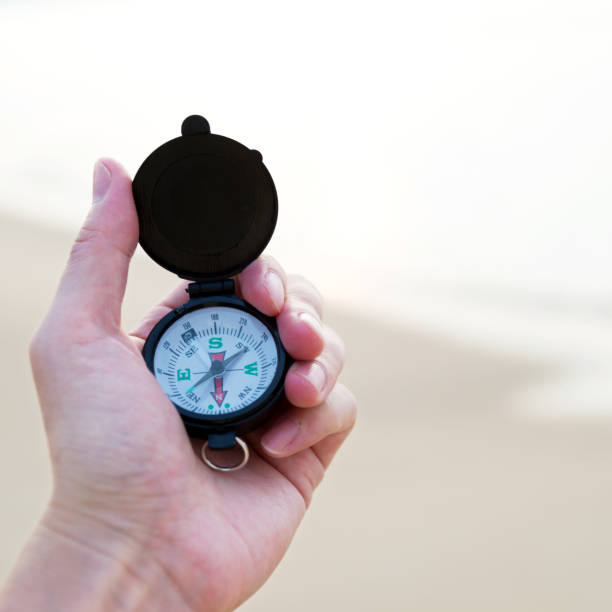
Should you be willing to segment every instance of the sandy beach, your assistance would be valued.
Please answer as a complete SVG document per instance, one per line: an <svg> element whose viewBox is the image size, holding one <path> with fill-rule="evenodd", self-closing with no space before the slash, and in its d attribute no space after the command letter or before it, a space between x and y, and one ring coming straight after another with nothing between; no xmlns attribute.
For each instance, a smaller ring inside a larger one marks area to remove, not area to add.
<svg viewBox="0 0 612 612"><path fill-rule="evenodd" d="M612 560L612 531L609 519L612 503L610 421L532 420L520 418L509 409L512 399L526 387L559 375L555 364L488 352L416 329L370 320L332 302L325 313L346 341L348 359L342 379L357 393L361 415L353 435L331 468L289 552L269 582L242 609L249 612L278 610L431 611L604 611L612 606L609 570ZM0 417L0 488L2 495L0 533L0 579L5 577L44 506L51 486L46 446L27 357L28 340L51 300L73 238L69 234L5 217L0 219L0 258L4 286L1 327L0 379L5 402ZM124 318L127 328L177 281L141 255L135 259L128 288Z"/></svg>

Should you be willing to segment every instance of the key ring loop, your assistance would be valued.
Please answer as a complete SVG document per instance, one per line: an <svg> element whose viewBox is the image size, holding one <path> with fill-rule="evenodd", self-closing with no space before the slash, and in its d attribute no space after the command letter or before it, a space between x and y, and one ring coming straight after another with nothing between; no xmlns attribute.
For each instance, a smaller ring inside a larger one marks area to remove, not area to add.
<svg viewBox="0 0 612 612"><path fill-rule="evenodd" d="M243 457L240 462L232 466L221 466L214 463L208 458L206 452L208 448L208 440L205 441L201 451L202 457L207 466L216 471L225 472L237 471L245 466L249 459L249 451L248 446L241 438L237 437L234 439L243 452Z"/></svg>

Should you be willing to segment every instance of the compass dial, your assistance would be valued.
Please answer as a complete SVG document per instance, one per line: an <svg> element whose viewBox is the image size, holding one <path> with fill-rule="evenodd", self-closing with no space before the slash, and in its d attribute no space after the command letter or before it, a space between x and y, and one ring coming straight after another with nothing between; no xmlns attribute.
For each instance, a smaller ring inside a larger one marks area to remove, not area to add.
<svg viewBox="0 0 612 612"><path fill-rule="evenodd" d="M209 306L188 312L175 321L163 332L155 349L153 366L156 378L172 402L183 410L202 415L227 415L245 409L263 396L273 382L278 366L278 349L275 341L266 325L246 311L228 306Z"/></svg>

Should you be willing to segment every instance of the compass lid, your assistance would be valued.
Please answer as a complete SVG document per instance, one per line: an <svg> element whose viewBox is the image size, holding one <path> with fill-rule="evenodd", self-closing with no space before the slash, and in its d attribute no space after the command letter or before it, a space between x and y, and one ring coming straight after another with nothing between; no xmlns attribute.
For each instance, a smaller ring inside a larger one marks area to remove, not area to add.
<svg viewBox="0 0 612 612"><path fill-rule="evenodd" d="M162 145L147 157L134 177L133 192L139 221L140 243L147 254L160 265L184 278L192 280L210 280L226 278L237 273L259 256L269 242L276 224L278 207L277 195L272 178L264 164L260 153L226 137L210 133L209 125L205 118L193 114L182 123L182 135Z"/></svg>

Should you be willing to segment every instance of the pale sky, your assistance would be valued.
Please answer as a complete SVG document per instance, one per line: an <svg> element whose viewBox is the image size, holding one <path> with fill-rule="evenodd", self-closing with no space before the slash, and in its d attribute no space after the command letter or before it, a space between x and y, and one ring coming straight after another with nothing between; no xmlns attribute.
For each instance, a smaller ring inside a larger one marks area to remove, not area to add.
<svg viewBox="0 0 612 612"><path fill-rule="evenodd" d="M534 346L532 326L580 354L607 348L608 319L591 314L610 311L612 303L612 5L608 2L515 1L511 2L259 2L19 2L0 2L0 211L76 230L86 211L93 160L104 154L121 160L132 174L155 147L178 135L182 118L195 112L207 116L213 129L261 151L279 190L279 222L270 249L288 268L312 276L330 297L365 311L375 307L408 323L414 318L488 342ZM539 341L538 351L550 345Z"/></svg>

